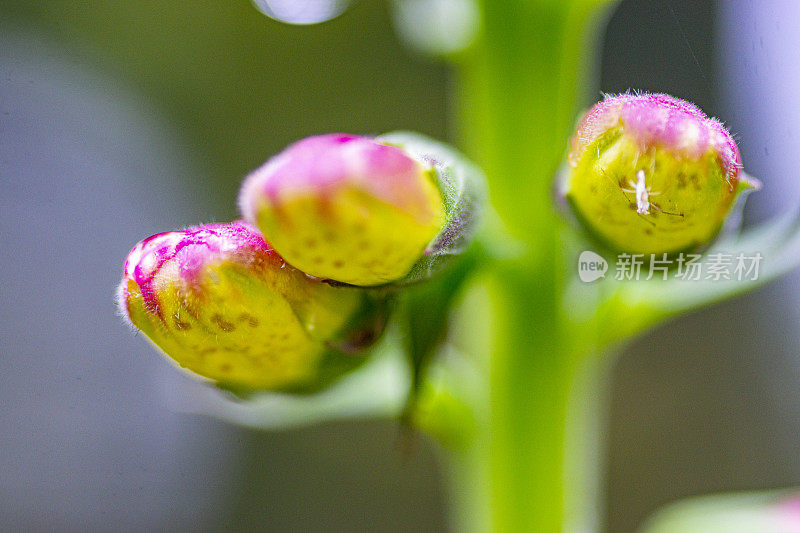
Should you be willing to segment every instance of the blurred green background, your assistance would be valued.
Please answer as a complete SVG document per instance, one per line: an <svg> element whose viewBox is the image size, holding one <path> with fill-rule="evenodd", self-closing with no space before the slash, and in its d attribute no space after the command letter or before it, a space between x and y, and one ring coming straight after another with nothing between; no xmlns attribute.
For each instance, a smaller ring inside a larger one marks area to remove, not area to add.
<svg viewBox="0 0 800 533"><path fill-rule="evenodd" d="M313 26L290 26L270 20L246 0L86 0L0 0L0 56L3 60L0 130L0 177L4 191L2 321L0 360L7 370L0 380L0 529L218 529L288 531L441 531L447 524L435 446L423 438L413 454L404 454L395 422L334 423L307 429L267 434L170 410L169 394L183 379L140 339L134 339L115 318L111 295L125 253L139 238L177 226L236 218L236 191L243 176L292 141L311 134L336 131L370 134L405 128L459 143L453 100L455 76L444 63L418 55L401 42L393 28L388 1L360 0L336 20ZM781 308L763 311L763 320L729 331L745 313L786 292L776 291L693 315L639 341L616 365L611 393L604 507L607 532L629 532L658 505L682 496L716 490L789 484L800 480L797 444L790 436L798 411L787 397L778 417L765 413L773 395L752 387L758 356L795 370L795 340L763 344L764 337L790 327L790 314ZM694 101L712 115L724 115L718 71L715 2L623 1L609 23L600 81L593 94L638 89L667 92ZM61 252L46 253L55 240L78 243L67 277ZM797 387L792 373L779 373L777 396ZM35 217L44 234L23 234L28 215ZM125 172L106 171L103 159L124 161ZM46 245L38 256L19 243ZM744 153L761 151L744 136ZM84 298L76 305L65 285ZM145 140L128 143L126 134Z"/></svg>
<svg viewBox="0 0 800 533"><path fill-rule="evenodd" d="M59 48L66 48L75 61L89 65L145 96L164 119L171 122L194 150L191 155L205 171L196 179L211 186L219 208L208 215L225 220L238 216L234 202L242 177L289 143L307 135L333 131L376 133L407 127L440 138L447 137L447 75L444 65L422 60L401 46L391 27L386 1L365 1L325 24L298 26L278 23L262 14L247 0L165 1L53 1L13 2L4 7L3 19L36 31Z"/></svg>

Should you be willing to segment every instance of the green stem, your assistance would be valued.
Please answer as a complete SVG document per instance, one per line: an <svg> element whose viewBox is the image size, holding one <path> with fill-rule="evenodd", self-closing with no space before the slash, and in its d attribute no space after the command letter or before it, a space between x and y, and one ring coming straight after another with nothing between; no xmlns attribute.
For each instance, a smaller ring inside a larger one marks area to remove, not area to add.
<svg viewBox="0 0 800 533"><path fill-rule="evenodd" d="M564 453L566 441L566 421L570 390L575 375L576 359L561 336L556 317L557 302L553 299L554 293L547 281L527 279L526 273L535 274L535 270L523 267L517 270L510 264L493 288L495 300L495 336L490 364L490 419L488 424L490 457L490 513L493 531L528 531L557 532L562 530L565 511Z"/></svg>
<svg viewBox="0 0 800 533"><path fill-rule="evenodd" d="M589 78L583 53L598 21L597 1L487 0L481 4L483 26L479 40L461 64L464 135L467 146L489 176L492 203L509 232L525 245L521 256L496 265L492 283L493 313L492 318L493 338L490 355L489 419L480 432L478 450L488 450L488 527L494 531L560 532L565 525L565 452L567 417L571 390L583 356L592 348L575 340L592 338L564 321L568 311L562 308L565 270L560 232L561 224L552 207L551 181L564 155L568 131L574 119L579 90Z"/></svg>

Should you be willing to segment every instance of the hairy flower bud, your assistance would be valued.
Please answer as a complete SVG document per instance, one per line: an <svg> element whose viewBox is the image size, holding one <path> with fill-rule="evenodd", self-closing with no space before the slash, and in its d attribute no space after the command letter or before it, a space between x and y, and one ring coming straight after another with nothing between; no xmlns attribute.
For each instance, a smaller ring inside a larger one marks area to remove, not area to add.
<svg viewBox="0 0 800 533"><path fill-rule="evenodd" d="M206 378L227 386L282 390L310 388L327 375L326 365L341 368L356 366L364 358L341 353L331 347L340 344L354 351L377 336L362 315L363 309L370 309L375 320L381 319L375 299L364 290L336 287L309 277L285 263L254 227L240 221L227 224L213 224L154 235L136 245L129 254L123 269L123 279L118 290L118 303L123 314L178 365Z"/></svg>
<svg viewBox="0 0 800 533"><path fill-rule="evenodd" d="M408 273L443 227L445 220L444 204L433 169L399 148L364 137L340 134L329 134L304 139L290 146L251 174L243 185L240 196L240 207L245 219L258 226L279 253L293 266L313 276L361 286L374 286L396 281Z"/></svg>
<svg viewBox="0 0 800 533"><path fill-rule="evenodd" d="M564 193L581 222L608 247L618 251L645 253L676 252L695 249L710 242L718 233L739 191L757 184L744 179L739 151L733 139L721 123L708 117L694 105L664 94L625 94L609 97L593 106L583 117L572 140Z"/></svg>

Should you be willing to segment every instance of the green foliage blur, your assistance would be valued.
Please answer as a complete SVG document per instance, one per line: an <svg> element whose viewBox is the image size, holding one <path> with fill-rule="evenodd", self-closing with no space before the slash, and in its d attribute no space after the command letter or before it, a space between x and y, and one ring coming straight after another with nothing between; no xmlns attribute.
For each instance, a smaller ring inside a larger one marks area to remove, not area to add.
<svg viewBox="0 0 800 533"><path fill-rule="evenodd" d="M292 141L313 134L339 131L366 134L376 134L399 129L410 129L438 138L447 138L446 66L419 57L400 43L390 21L388 1L365 0L335 19L319 25L293 26L274 21L257 10L248 0L145 0L133 2L119 0L54 1L50 0L6 0L0 10L5 21L37 27L43 37L136 90L173 123L196 153L190 154L207 173L197 178L215 192L219 209L215 214L218 220L236 218L235 197L242 177Z"/></svg>

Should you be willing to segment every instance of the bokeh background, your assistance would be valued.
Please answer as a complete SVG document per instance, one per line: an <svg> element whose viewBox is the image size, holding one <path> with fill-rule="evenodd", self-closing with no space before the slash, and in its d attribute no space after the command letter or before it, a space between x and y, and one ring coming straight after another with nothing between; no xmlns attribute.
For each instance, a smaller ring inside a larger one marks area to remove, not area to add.
<svg viewBox="0 0 800 533"><path fill-rule="evenodd" d="M115 317L113 293L125 253L141 238L166 229L234 218L236 192L242 176L298 137L325 132L378 133L403 128L459 143L452 96L455 79L447 65L411 51L394 32L389 1L361 0L336 19L314 26L291 26L272 21L246 0L0 0L0 530L93 530L440 531L448 527L435 446L424 439L413 454L402 453L397 425L388 421L330 423L310 428L265 433L177 409L173 394L188 381ZM800 485L800 370L797 274L754 294L680 319L640 339L620 357L611 379L605 448L603 522L607 532L631 532L658 506L681 497L715 491ZM595 95L632 88L666 92L691 100L725 121L737 135L747 169L766 183L766 191L752 197L746 218L756 221L796 204L800 194L798 137L800 78L800 9L794 1L631 0L622 2L609 22Z"/></svg>

